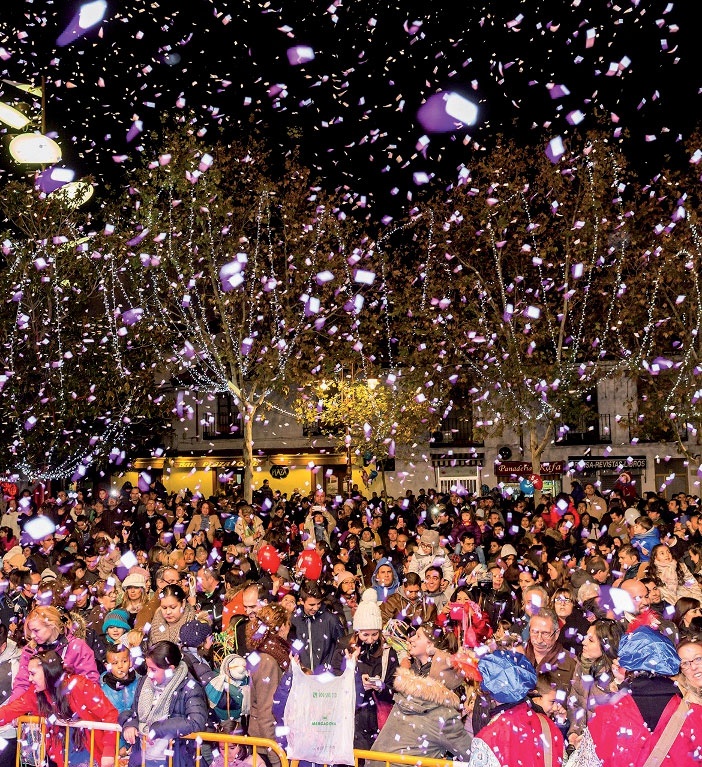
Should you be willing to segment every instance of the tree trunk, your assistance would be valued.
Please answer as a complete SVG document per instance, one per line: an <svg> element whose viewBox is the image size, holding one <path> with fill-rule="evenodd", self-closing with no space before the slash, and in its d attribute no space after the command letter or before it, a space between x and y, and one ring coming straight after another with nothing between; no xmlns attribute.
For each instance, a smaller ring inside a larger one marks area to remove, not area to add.
<svg viewBox="0 0 702 767"><path fill-rule="evenodd" d="M547 427L544 437L539 441L536 423L530 423L528 427L529 429L529 440L530 454L533 474L540 476L541 466L541 458L546 447L549 443L551 434L553 430L553 421ZM542 495L541 491L535 488L534 493L534 499L535 505L539 503Z"/></svg>
<svg viewBox="0 0 702 767"><path fill-rule="evenodd" d="M246 402L242 408L243 426L243 446L242 450L244 467L243 488L244 499L249 503L252 503L252 496L253 490L252 486L253 474L253 425L255 409Z"/></svg>

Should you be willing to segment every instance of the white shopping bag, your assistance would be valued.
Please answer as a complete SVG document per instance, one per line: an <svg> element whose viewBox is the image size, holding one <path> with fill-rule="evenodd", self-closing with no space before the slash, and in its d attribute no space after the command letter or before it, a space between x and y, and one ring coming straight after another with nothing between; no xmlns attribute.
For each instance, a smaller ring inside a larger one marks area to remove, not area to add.
<svg viewBox="0 0 702 767"><path fill-rule="evenodd" d="M355 700L354 661L347 661L346 669L341 677L336 677L329 673L318 675L306 675L297 662L292 662L292 683L284 714L284 725L286 729L288 758L324 764L354 764L353 742L354 736Z"/></svg>

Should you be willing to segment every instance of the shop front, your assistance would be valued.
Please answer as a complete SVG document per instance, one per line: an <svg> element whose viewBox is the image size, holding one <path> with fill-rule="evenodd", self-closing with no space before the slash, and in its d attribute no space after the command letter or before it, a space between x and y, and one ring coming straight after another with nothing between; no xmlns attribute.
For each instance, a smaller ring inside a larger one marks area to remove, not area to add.
<svg viewBox="0 0 702 767"><path fill-rule="evenodd" d="M494 474L502 490L512 495L517 495L521 492L519 483L533 474L532 462L504 461L494 464ZM543 481L542 494L547 494L553 497L562 491L562 478L567 468L566 461L541 462L539 474Z"/></svg>
<svg viewBox="0 0 702 767"><path fill-rule="evenodd" d="M444 451L440 454L432 454L432 465L435 471L436 479L436 487L440 493L447 493L457 490L473 494L479 494L481 486L481 470L484 463L484 453L462 453L448 454Z"/></svg>
<svg viewBox="0 0 702 767"><path fill-rule="evenodd" d="M568 456L568 471L571 476L571 480L577 480L583 485L591 481L601 491L608 491L613 488L620 474L625 471L629 474L641 494L646 477L647 463L647 456L637 455L639 456L609 456L605 457L591 456Z"/></svg>

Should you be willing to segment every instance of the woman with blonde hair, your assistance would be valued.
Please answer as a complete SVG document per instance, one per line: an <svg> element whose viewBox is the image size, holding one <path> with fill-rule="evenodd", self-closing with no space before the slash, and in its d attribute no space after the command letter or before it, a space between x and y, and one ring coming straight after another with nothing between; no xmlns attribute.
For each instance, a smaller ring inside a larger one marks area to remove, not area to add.
<svg viewBox="0 0 702 767"><path fill-rule="evenodd" d="M129 573L122 583L122 588L124 592L124 598L120 607L129 613L132 618L130 621L133 625L133 617L144 607L148 600L148 585L146 576L139 573Z"/></svg>
<svg viewBox="0 0 702 767"><path fill-rule="evenodd" d="M41 652L52 650L60 656L67 672L84 676L95 682L99 682L99 676L93 651L85 641L74 636L67 630L62 613L57 608L50 606L41 606L33 609L27 617L24 626L24 634L27 644L22 648L17 675L13 684L13 691L10 700L13 700L30 688L28 665L32 658Z"/></svg>

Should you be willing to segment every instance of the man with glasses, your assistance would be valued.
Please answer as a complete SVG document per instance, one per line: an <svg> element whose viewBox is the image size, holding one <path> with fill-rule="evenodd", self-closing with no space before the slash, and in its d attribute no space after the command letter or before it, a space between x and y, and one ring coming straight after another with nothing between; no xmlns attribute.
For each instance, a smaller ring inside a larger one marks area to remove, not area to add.
<svg viewBox="0 0 702 767"><path fill-rule="evenodd" d="M539 674L550 673L556 683L560 686L570 684L576 667L576 660L558 641L559 629L559 622L556 613L547 608L541 608L538 613L532 616L529 625L529 640L526 646L525 654Z"/></svg>

